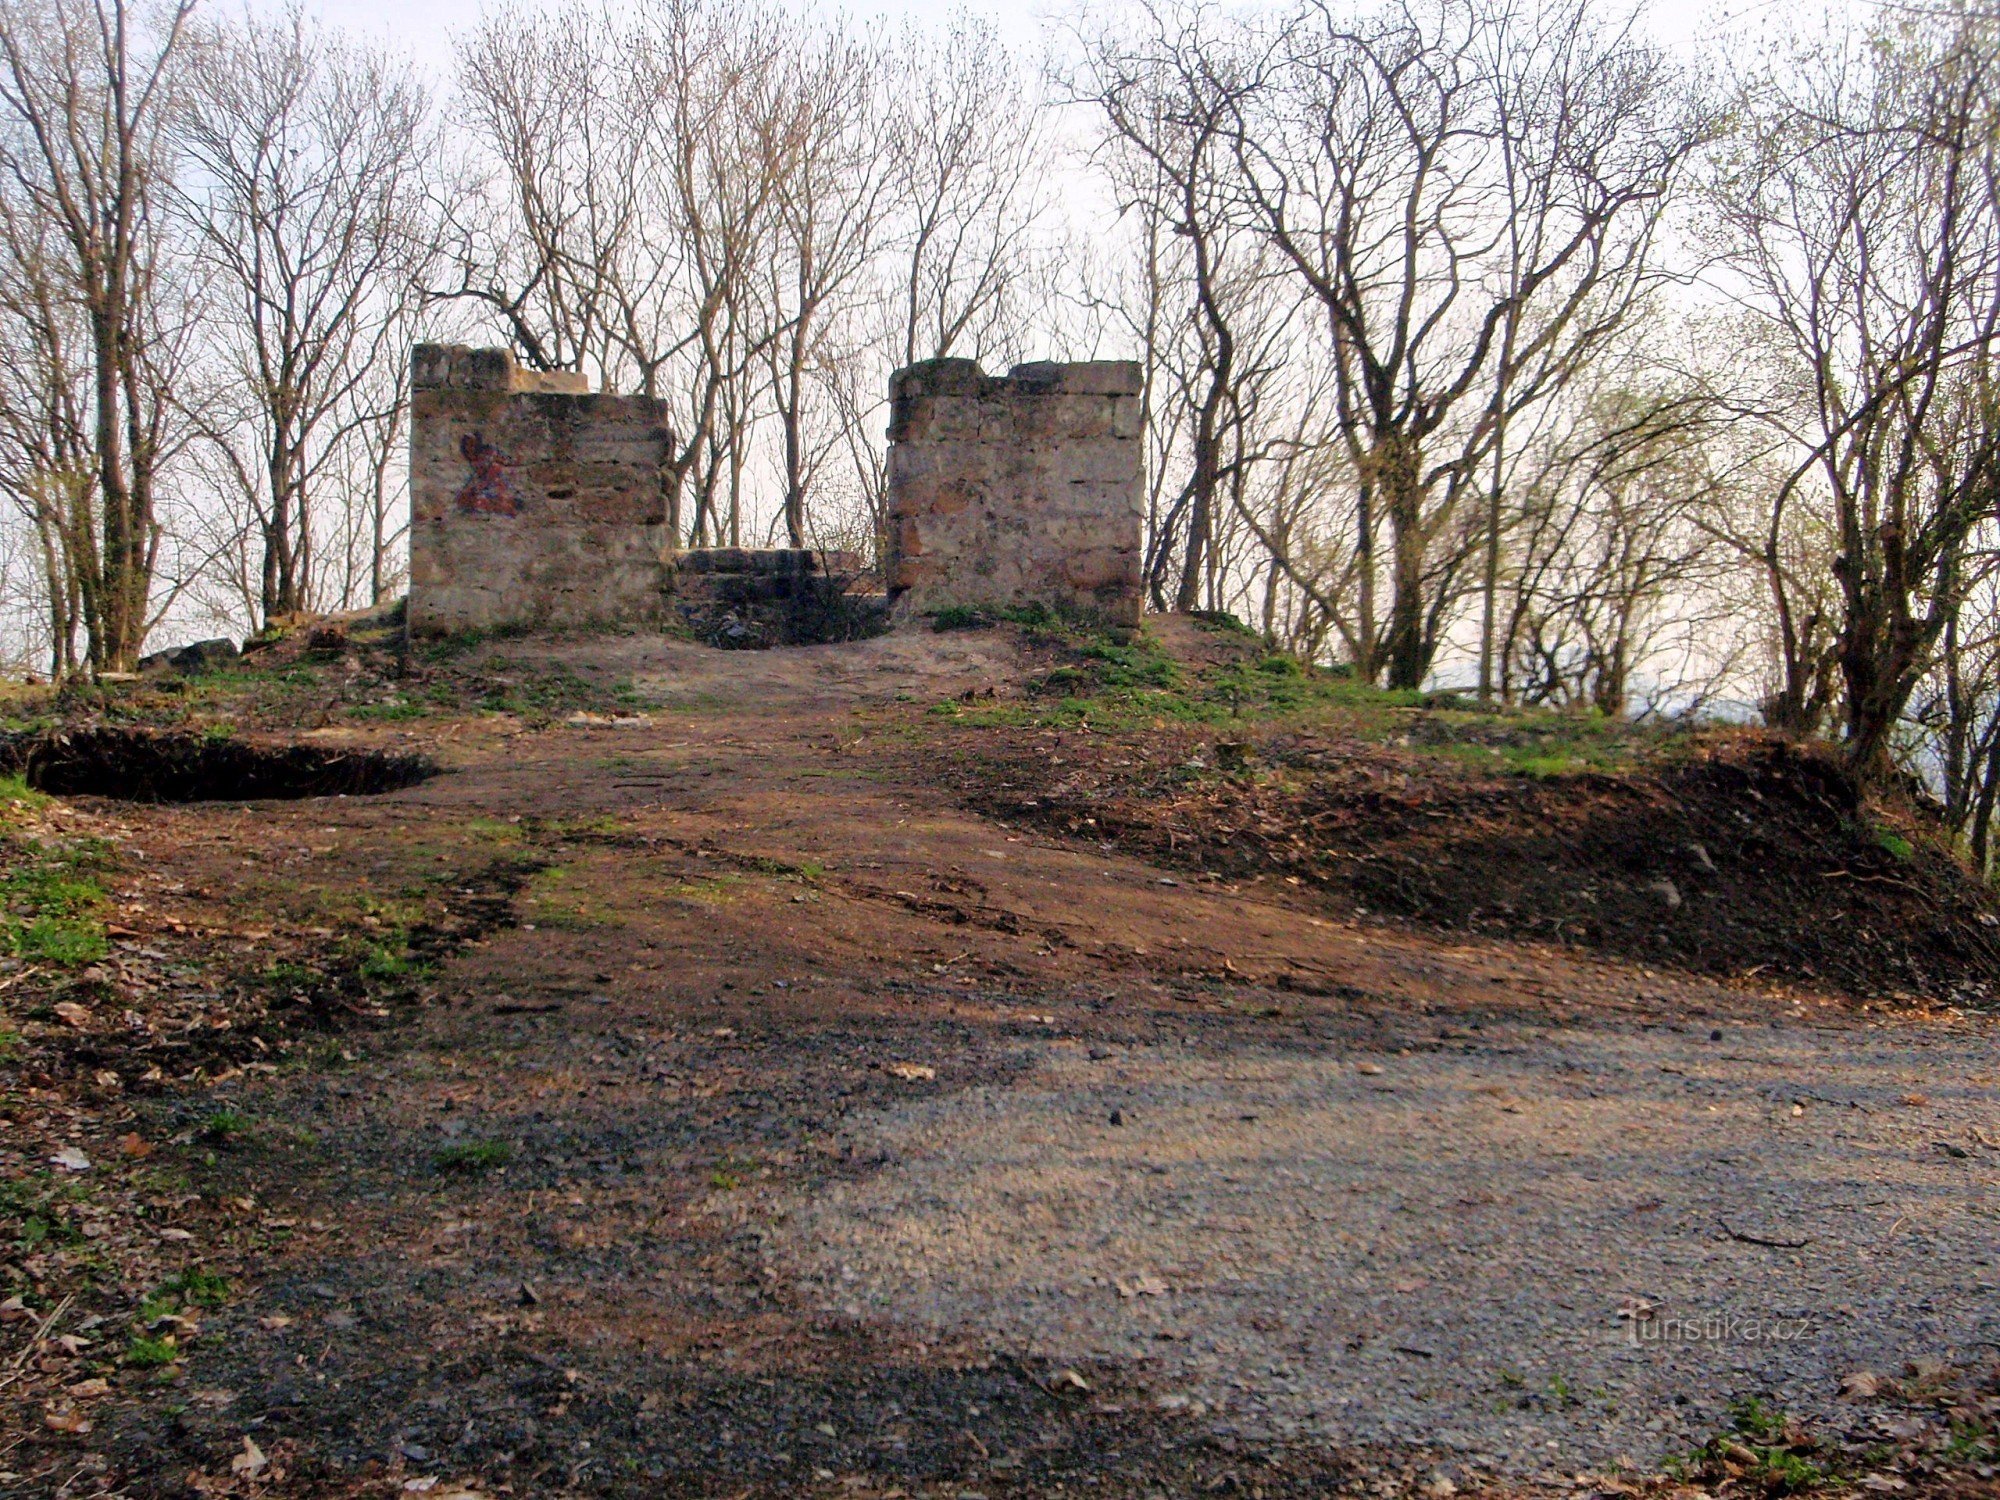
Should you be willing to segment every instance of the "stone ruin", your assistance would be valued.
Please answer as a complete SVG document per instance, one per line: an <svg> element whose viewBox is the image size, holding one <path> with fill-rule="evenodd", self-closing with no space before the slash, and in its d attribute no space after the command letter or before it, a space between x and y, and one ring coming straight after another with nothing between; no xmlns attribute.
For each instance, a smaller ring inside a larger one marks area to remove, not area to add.
<svg viewBox="0 0 2000 1500"><path fill-rule="evenodd" d="M671 436L662 400L592 392L580 373L522 371L506 350L420 344L412 358L410 631L421 636L515 628L657 625L679 618L718 646L849 638L890 608L899 616L1039 603L1132 625L1140 615L1144 500L1139 366L1131 363L1033 364L990 378L971 360L936 360L893 376L883 595L868 596L860 557L802 549L676 549L667 521Z"/></svg>
<svg viewBox="0 0 2000 1500"><path fill-rule="evenodd" d="M524 372L506 350L419 344L412 359L410 582L409 624L415 634L446 634L513 626L567 627L616 623L651 624L664 619L663 560L673 541L667 526L666 462L671 442L665 401L646 397L592 393L580 372Z"/></svg>
<svg viewBox="0 0 2000 1500"><path fill-rule="evenodd" d="M1017 366L1006 377L988 377L972 360L944 359L911 366L893 376L888 479L886 585L903 612L929 612L948 607L999 608L1038 602L1127 625L1137 625L1142 605L1142 557L1144 516L1142 375L1137 362L1040 363Z"/></svg>

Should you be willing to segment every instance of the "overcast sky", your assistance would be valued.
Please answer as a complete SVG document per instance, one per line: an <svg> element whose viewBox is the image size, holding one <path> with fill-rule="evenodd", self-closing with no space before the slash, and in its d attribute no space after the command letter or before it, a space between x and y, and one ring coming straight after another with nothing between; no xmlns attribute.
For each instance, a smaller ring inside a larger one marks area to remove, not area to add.
<svg viewBox="0 0 2000 1500"><path fill-rule="evenodd" d="M472 23L494 0L304 0L306 10L349 28L392 43L428 68L442 70L449 60L451 33ZM856 15L880 14L894 18L935 15L951 7L996 18L1010 43L1030 53L1039 51L1053 15L1069 13L1071 5L1035 0L891 0L855 0L839 8ZM1662 41L1679 46L1714 33L1733 21L1764 18L1792 7L1796 0L1657 0L1648 7L1649 24ZM282 11L288 0L246 0L254 9ZM220 0L216 9L232 9L245 0Z"/></svg>

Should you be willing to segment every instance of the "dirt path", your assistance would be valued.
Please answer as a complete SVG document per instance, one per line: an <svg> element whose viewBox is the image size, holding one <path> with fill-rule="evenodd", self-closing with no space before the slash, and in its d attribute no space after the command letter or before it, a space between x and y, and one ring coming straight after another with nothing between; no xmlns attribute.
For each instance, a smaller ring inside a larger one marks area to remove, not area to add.
<svg viewBox="0 0 2000 1500"><path fill-rule="evenodd" d="M354 1046L351 1065L237 1078L161 1125L225 1104L259 1125L211 1171L293 1234L242 1298L211 1319L177 1399L127 1402L99 1434L141 1493L172 1493L196 1469L223 1486L248 1434L295 1493L450 1477L525 1493L783 1493L1322 1492L1336 1483L1550 1479L1627 1456L1645 1466L1702 1438L1732 1399L1760 1394L1802 1412L1831 1408L1843 1375L2000 1342L1995 1034L1974 1019L1910 1025L1506 944L1460 944L1217 885L1198 888L1111 850L1057 844L977 817L907 770L926 704L1016 670L999 638L892 638L855 647L727 656L655 641L582 643L562 658L665 704L644 723L562 725L529 734L469 721L432 740L453 773L395 795L217 815L180 874L211 879L226 829L239 867L300 847L362 879L467 828L531 874L503 927L450 961L417 1021ZM1646 1304L1665 1317L1801 1321L1798 1337L1632 1344L1630 1316ZM190 809L147 815L187 830Z"/></svg>

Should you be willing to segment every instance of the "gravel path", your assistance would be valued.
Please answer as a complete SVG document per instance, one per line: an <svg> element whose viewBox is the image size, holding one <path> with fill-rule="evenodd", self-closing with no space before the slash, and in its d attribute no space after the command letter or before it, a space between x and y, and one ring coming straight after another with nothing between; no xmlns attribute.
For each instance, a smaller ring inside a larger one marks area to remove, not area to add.
<svg viewBox="0 0 2000 1500"><path fill-rule="evenodd" d="M1234 1432L1437 1444L1465 1463L1526 1477L1660 1458L1705 1439L1735 1399L1760 1394L1802 1414L1832 1407L1843 1374L2000 1344L2000 1035L1990 1023L1826 1029L1791 1022L1687 1028L1489 1026L1434 1053L1409 1056L1040 1045L1018 1082L934 1097L879 1116L860 1131L856 1149L887 1154L883 1170L789 1206L775 1247L829 1309L977 1336L1063 1361L1140 1360L1167 1406Z"/></svg>

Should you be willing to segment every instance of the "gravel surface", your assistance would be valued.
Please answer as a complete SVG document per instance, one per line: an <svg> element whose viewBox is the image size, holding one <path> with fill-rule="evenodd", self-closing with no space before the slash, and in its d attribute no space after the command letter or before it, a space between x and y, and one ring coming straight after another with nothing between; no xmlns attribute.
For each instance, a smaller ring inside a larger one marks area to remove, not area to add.
<svg viewBox="0 0 2000 1500"><path fill-rule="evenodd" d="M1791 1022L1707 1028L1488 1026L1421 1056L1039 1045L1017 1081L916 1101L860 1126L857 1150L882 1153L881 1170L786 1206L775 1249L829 1309L985 1339L1060 1361L1137 1360L1165 1406L1237 1434L1427 1443L1524 1478L1661 1458L1709 1436L1734 1400L1759 1394L1798 1414L1829 1410L1845 1373L2000 1346L2000 1052L1991 1023L1829 1029Z"/></svg>

